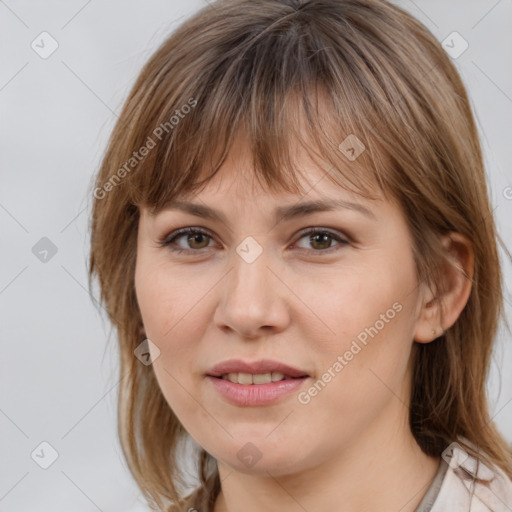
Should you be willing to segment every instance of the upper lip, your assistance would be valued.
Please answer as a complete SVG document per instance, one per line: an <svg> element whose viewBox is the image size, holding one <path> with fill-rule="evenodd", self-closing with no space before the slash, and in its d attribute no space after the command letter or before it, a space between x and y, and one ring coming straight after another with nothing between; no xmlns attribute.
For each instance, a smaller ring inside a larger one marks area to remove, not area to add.
<svg viewBox="0 0 512 512"><path fill-rule="evenodd" d="M209 376L219 377L225 374L232 373L240 373L259 374L275 372L279 372L289 377L299 377L308 376L307 372L297 368L292 367L283 363L276 361L267 359L249 362L237 359L231 359L216 364L208 373Z"/></svg>

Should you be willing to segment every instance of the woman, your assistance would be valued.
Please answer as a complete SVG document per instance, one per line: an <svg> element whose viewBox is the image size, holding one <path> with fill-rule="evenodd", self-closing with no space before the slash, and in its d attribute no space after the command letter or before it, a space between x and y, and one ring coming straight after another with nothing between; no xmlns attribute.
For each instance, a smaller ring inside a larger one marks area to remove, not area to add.
<svg viewBox="0 0 512 512"><path fill-rule="evenodd" d="M116 125L95 184L91 231L90 278L98 277L104 304L118 332L121 356L119 431L124 453L136 481L154 510L309 510L390 510L394 511L512 510L512 452L494 425L488 411L485 384L502 303L501 272L479 141L466 91L450 59L430 31L400 8L380 0L230 0L213 3L182 24L161 46L141 71ZM193 460L198 483L187 491L187 463Z"/></svg>

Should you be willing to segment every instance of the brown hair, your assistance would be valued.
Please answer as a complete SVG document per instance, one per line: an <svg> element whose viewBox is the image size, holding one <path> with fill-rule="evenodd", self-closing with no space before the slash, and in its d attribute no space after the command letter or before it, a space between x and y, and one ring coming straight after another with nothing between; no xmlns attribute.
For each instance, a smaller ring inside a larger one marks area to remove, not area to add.
<svg viewBox="0 0 512 512"><path fill-rule="evenodd" d="M117 332L120 346L121 379L118 414L120 440L131 471L150 504L161 509L180 500L180 490L184 482L177 455L180 442L188 436L161 393L151 365L142 365L133 352L144 338L134 285L139 208L144 205L156 213L168 200L206 184L222 164L236 135L244 132L251 147L255 176L271 190L301 191L291 153L292 141L297 141L328 163L327 179L370 198L373 185L402 206L413 237L418 279L442 289L440 235L452 231L464 234L473 244L475 265L470 299L455 324L440 338L429 344L414 343L415 352L410 417L411 430L424 453L438 456L454 439L479 458L498 465L512 478L511 452L490 418L486 395L486 382L492 348L502 310L502 278L497 251L497 235L489 202L480 144L467 94L456 68L433 35L407 12L383 0L229 0L212 3L187 20L164 42L145 65L131 91L115 127L95 183L91 223L90 282L95 275L99 279L101 299ZM221 486L214 459L202 449L198 460L201 488L180 506L209 510ZM355 136L367 149L355 160L338 147L349 136ZM306 122L308 140L303 140L297 128L299 111Z"/></svg>

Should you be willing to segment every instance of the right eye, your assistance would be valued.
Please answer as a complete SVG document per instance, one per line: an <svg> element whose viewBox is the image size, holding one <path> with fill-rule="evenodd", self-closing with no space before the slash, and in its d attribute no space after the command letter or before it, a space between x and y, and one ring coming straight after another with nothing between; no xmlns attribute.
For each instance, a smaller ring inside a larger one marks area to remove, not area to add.
<svg viewBox="0 0 512 512"><path fill-rule="evenodd" d="M158 243L162 246L168 247L172 251L177 253L190 252L197 252L208 247L208 245L204 246L204 240L212 239L211 235L206 231L198 228L188 227L174 232L169 236L166 236L165 239ZM186 244L197 244L201 247L184 247L180 246L176 247L176 240L184 239Z"/></svg>

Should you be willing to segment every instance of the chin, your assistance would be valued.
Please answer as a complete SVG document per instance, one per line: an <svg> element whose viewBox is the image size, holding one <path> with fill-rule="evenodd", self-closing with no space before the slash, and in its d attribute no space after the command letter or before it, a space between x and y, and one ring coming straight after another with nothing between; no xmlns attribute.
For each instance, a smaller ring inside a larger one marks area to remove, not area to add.
<svg viewBox="0 0 512 512"><path fill-rule="evenodd" d="M218 453L217 460L228 466L233 470L241 473L262 476L277 476L290 474L298 470L303 464L303 457L297 457L297 451L288 445L286 451L278 450L276 446L272 446L268 441L253 439L254 440L241 443L236 443L233 447L233 451Z"/></svg>

